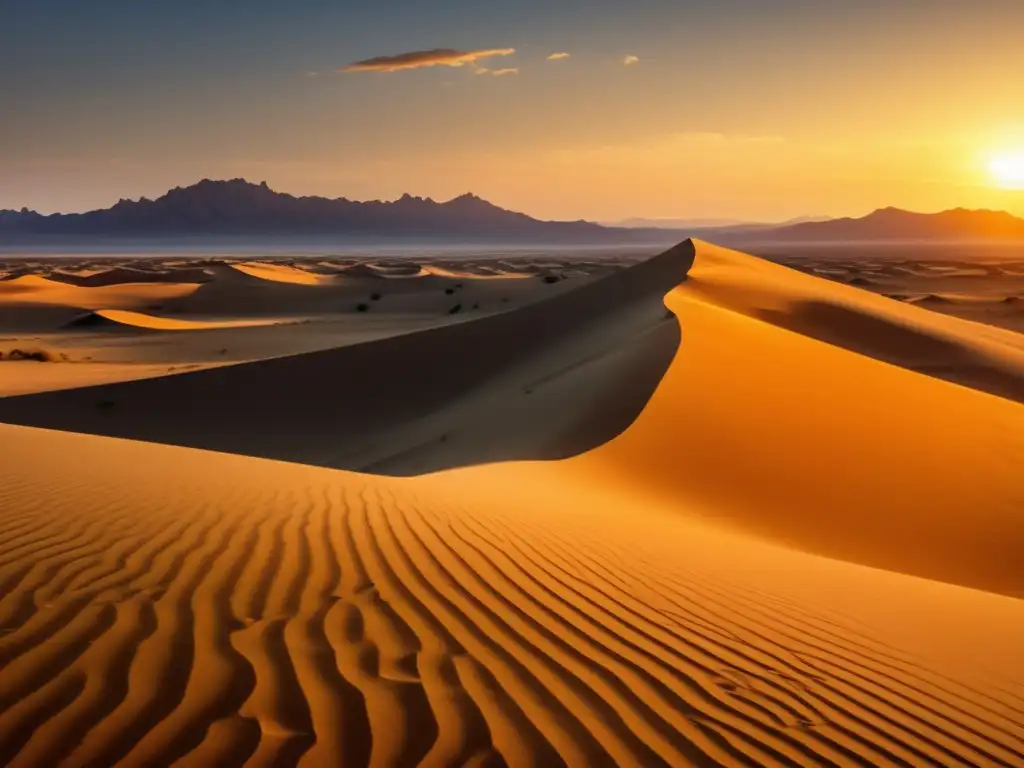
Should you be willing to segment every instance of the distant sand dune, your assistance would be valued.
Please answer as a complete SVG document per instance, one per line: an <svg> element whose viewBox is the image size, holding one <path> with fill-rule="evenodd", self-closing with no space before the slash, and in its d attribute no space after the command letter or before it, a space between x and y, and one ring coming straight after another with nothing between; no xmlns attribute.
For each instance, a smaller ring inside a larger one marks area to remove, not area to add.
<svg viewBox="0 0 1024 768"><path fill-rule="evenodd" d="M456 269L434 265L428 265L423 268L424 273L456 279L520 279L533 277L532 273L503 270L490 272L479 269L474 270L466 269Z"/></svg>
<svg viewBox="0 0 1024 768"><path fill-rule="evenodd" d="M346 277L357 279L381 279L389 277L419 277L425 274L422 267L418 264L412 262L403 269L385 269L371 263L357 263L344 268L340 273Z"/></svg>
<svg viewBox="0 0 1024 768"><path fill-rule="evenodd" d="M77 318L74 324L80 326L85 325L96 326L100 321L112 325L163 331L186 331L252 327L278 324L282 321L245 319L229 320L208 320L200 321L158 316L125 310L99 310L86 316Z"/></svg>
<svg viewBox="0 0 1024 768"><path fill-rule="evenodd" d="M238 263L230 265L236 270L246 275L260 279L291 284L315 286L332 284L333 280L332 276L315 273L285 265L261 263Z"/></svg>
<svg viewBox="0 0 1024 768"><path fill-rule="evenodd" d="M197 283L120 283L95 287L81 287L34 275L26 275L11 280L0 282L0 302L6 305L30 305L70 307L89 310L135 308L159 301L181 298L195 292L201 285Z"/></svg>
<svg viewBox="0 0 1024 768"><path fill-rule="evenodd" d="M85 274L77 274L60 271L49 272L48 279L80 287L101 287L124 284L147 283L203 283L212 277L206 270L199 268L180 268L154 271L116 267L115 268L95 270Z"/></svg>

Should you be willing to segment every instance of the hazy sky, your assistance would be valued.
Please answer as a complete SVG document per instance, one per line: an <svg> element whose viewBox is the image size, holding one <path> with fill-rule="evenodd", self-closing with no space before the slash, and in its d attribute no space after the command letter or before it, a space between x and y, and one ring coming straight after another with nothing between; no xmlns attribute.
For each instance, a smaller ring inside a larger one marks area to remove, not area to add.
<svg viewBox="0 0 1024 768"><path fill-rule="evenodd" d="M1002 207L1024 215L1024 191L1000 187L986 167L993 155L1024 154L1024 0L372 0L176 0L0 0L0 208L28 206L45 212L107 206L121 197L157 196L170 187L208 178L246 177L284 191L361 199L394 198L404 192L445 199L470 190L499 204L546 218L711 217L775 220L803 214L861 214L886 204L928 211L951 207ZM356 62L434 49L454 52L396 58L397 71L381 71L388 61L344 69Z"/></svg>

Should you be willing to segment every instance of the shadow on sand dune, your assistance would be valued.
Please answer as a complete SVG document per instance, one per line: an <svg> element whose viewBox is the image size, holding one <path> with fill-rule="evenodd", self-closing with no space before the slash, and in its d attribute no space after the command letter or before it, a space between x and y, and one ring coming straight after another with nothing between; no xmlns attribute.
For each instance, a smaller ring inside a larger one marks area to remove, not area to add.
<svg viewBox="0 0 1024 768"><path fill-rule="evenodd" d="M694 244L687 242L659 256L547 300L496 316L353 346L171 376L0 400L0 420L11 423L148 441L383 474L408 475L495 461L565 458L613 439L636 419L666 371L679 345L679 325L663 304L664 295L682 281L694 259Z"/></svg>
<svg viewBox="0 0 1024 768"><path fill-rule="evenodd" d="M1018 402L1024 402L1024 380L1019 371L1005 369L962 345L909 325L903 325L865 313L862 309L821 301L803 301L793 303L784 310L762 309L756 313L758 318L777 326L902 367Z"/></svg>

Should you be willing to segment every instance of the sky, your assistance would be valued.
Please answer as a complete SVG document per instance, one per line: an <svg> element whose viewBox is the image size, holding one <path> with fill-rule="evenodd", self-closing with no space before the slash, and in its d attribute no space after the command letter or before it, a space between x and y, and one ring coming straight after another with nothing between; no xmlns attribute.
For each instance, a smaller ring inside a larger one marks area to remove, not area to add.
<svg viewBox="0 0 1024 768"><path fill-rule="evenodd" d="M0 209L28 207L44 212L89 210L209 178L243 177L289 193L388 200L407 193L443 200L470 191L503 206L543 218L612 221L629 217L778 221L802 215L861 215L884 205L930 212L954 207L1001 208L1024 216L1024 184L992 173L1024 156L1024 0L373 0L180 0L162 3L128 0L0 0Z"/></svg>

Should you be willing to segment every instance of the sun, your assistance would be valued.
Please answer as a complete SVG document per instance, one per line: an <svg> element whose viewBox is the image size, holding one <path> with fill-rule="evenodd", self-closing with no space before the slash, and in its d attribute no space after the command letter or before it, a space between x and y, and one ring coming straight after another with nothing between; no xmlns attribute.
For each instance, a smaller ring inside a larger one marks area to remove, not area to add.
<svg viewBox="0 0 1024 768"><path fill-rule="evenodd" d="M1024 188L1024 152L1019 153L998 155L992 158L989 164L989 169L993 176L1003 187L1012 188Z"/></svg>

